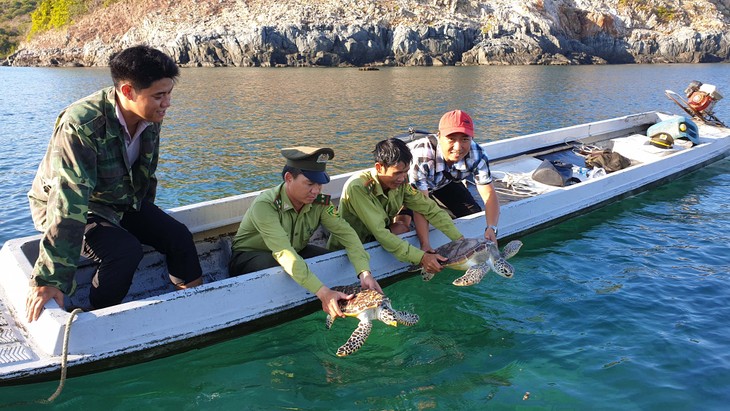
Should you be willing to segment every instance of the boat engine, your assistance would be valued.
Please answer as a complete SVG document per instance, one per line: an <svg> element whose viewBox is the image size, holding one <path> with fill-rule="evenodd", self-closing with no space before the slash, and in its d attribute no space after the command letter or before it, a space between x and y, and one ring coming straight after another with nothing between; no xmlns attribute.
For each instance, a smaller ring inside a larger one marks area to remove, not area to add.
<svg viewBox="0 0 730 411"><path fill-rule="evenodd" d="M724 97L717 91L716 86L709 84L704 84L699 81L691 81L684 91L687 100L685 101L683 97L676 93L670 90L665 90L665 95L675 103L694 119L703 123L724 127L726 127L724 123L717 118L714 113L714 105Z"/></svg>
<svg viewBox="0 0 730 411"><path fill-rule="evenodd" d="M705 116L713 115L713 109L716 103L724 97L716 90L716 86L709 84L704 84L698 81L692 81L684 91L687 98L688 105L699 114Z"/></svg>

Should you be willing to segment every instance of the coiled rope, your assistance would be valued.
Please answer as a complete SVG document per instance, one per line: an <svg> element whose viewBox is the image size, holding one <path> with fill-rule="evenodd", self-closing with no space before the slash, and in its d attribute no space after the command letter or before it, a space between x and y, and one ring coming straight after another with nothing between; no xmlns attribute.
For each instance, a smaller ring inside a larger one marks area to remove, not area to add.
<svg viewBox="0 0 730 411"><path fill-rule="evenodd" d="M513 173L495 170L491 173L508 188L495 187L495 189L498 193L511 195L517 197L531 197L540 194L547 190L543 188L538 188L528 173Z"/></svg>

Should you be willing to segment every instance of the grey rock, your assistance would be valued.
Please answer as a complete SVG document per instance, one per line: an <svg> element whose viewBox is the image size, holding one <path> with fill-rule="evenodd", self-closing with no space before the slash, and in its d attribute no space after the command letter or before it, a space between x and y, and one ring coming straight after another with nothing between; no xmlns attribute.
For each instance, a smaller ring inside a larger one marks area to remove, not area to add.
<svg viewBox="0 0 730 411"><path fill-rule="evenodd" d="M121 27L101 9L71 27L65 32L48 33L21 45L18 51L0 64L19 66L106 66L110 54L122 48L142 42L158 47L172 55L181 66L199 67L236 66L246 67L411 65L416 66L449 65L539 64L552 65L630 63L695 63L727 61L730 56L730 0L696 0L691 11L679 0L646 0L636 9L607 0L543 0L535 3L518 0L397 0L389 3L372 0L338 0L278 2L265 0L241 2L229 0L180 0L177 5L145 14L144 19L129 19L135 26ZM96 20L113 22L107 29L119 33L102 36ZM134 5L127 3L109 7L109 15L120 12L115 6L133 10ZM659 6L672 10L670 14L658 12Z"/></svg>

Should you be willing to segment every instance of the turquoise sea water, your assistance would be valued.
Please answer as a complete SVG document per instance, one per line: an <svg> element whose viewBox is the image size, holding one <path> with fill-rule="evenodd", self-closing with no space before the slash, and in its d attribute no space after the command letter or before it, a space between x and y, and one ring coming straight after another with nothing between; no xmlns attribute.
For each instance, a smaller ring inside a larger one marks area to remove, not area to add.
<svg viewBox="0 0 730 411"><path fill-rule="evenodd" d="M394 409L721 410L730 400L730 307L730 246L730 160L725 160L666 185L522 238L525 245L512 261L517 273L511 281L492 275L473 288L451 287L454 273L444 272L427 284L414 276L385 288L397 308L415 311L422 317L417 326L392 328L378 322L364 348L343 360L333 355L355 326L356 319L339 320L326 332L322 312L233 340L159 360L68 380L60 398L49 409L379 409ZM160 204L171 207L267 187L278 182L280 146L303 143L331 145L336 151L336 173L369 165L369 151L375 142L411 126L434 129L442 112L458 106L472 113L482 138L501 138L652 109L679 113L663 95L664 88L680 92L691 79L709 82L730 94L729 65L670 65L664 66L409 68L369 72L323 69L184 69L163 133ZM33 233L25 195L60 108L108 83L105 69L0 69L0 186L4 204L0 212L0 241ZM53 382L0 388L0 405L49 397L57 383ZM730 121L730 103L720 101L717 114ZM12 408L38 409L38 405Z"/></svg>

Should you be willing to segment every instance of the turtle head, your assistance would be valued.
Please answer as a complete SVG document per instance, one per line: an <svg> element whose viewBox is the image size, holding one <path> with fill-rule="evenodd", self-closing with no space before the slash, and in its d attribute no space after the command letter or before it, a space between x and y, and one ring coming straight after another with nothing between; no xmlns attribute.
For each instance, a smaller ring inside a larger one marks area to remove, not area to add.
<svg viewBox="0 0 730 411"><path fill-rule="evenodd" d="M384 323L391 326L397 326L398 324L397 320L397 316L394 310L388 306L382 306L378 311L378 319Z"/></svg>
<svg viewBox="0 0 730 411"><path fill-rule="evenodd" d="M512 278L514 274L514 267L508 262L504 258L500 258L495 260L493 264L493 270L499 275L505 278Z"/></svg>

